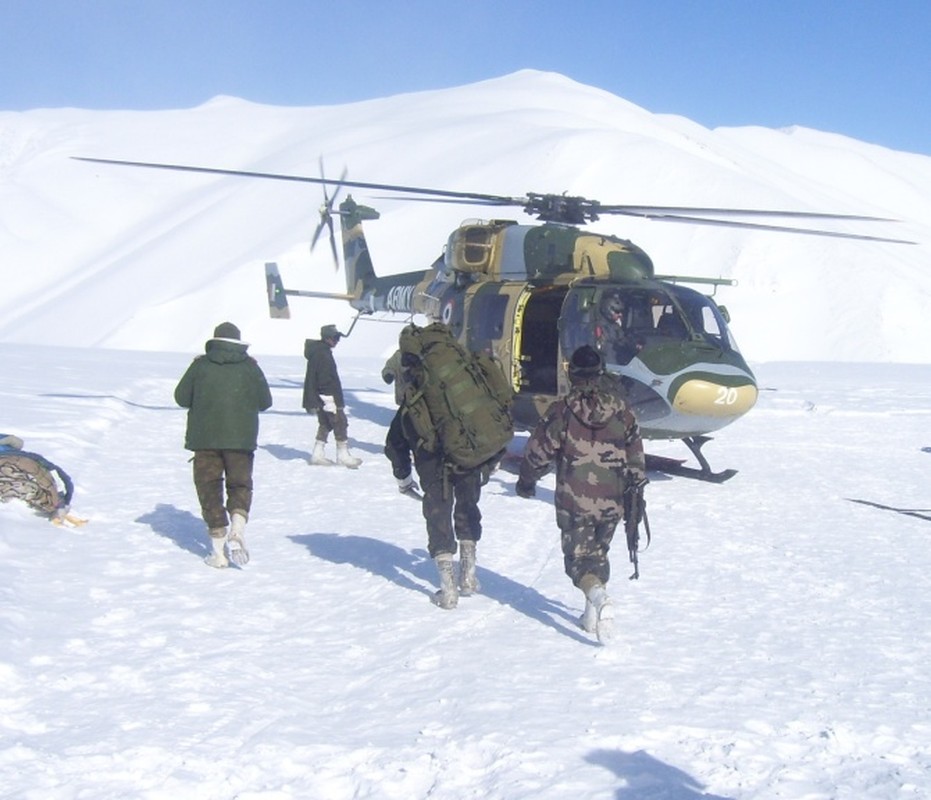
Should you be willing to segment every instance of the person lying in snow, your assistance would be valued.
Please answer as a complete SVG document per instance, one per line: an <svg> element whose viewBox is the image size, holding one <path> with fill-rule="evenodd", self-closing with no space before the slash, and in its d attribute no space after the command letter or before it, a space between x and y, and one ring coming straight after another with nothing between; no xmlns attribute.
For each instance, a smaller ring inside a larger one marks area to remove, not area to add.
<svg viewBox="0 0 931 800"><path fill-rule="evenodd" d="M38 454L22 450L24 443L20 437L10 434L0 434L0 501L5 502L16 500L26 503L29 507L55 524L74 526L83 524L87 521L70 513L70 505L74 489L72 480L64 470Z"/></svg>

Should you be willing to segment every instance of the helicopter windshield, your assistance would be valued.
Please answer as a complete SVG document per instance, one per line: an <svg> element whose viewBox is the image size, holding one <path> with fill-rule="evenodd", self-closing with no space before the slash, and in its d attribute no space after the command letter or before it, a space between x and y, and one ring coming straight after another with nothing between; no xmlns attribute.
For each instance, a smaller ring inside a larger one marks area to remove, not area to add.
<svg viewBox="0 0 931 800"><path fill-rule="evenodd" d="M677 285L669 287L670 293L678 303L694 333L711 341L717 346L725 350L739 352L737 345L725 320L715 303L708 297L692 289Z"/></svg>
<svg viewBox="0 0 931 800"><path fill-rule="evenodd" d="M579 286L570 291L564 306L561 322L561 337L563 352L570 353L583 344L591 344L602 351L608 364L626 365L636 358L646 346L705 341L724 351L737 351L737 346L720 311L711 299L694 290L682 286L667 284L647 287L611 286L602 284Z"/></svg>

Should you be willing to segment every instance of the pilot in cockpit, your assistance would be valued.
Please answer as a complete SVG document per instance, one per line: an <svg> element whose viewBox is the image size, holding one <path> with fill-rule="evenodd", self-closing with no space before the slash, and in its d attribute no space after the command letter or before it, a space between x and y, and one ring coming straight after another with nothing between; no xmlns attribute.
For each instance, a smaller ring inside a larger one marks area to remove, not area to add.
<svg viewBox="0 0 931 800"><path fill-rule="evenodd" d="M602 352L607 363L627 364L634 358L643 346L643 342L629 332L625 327L626 311L623 300L618 292L608 292L600 301L600 314L595 326L595 342L597 349Z"/></svg>

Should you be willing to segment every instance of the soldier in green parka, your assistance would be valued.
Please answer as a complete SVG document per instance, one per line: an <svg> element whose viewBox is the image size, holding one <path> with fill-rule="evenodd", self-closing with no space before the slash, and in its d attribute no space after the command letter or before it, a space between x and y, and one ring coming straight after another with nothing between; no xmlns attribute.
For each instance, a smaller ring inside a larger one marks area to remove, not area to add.
<svg viewBox="0 0 931 800"><path fill-rule="evenodd" d="M248 562L249 554L244 541L244 532L253 499L253 466L259 425L258 414L272 406L272 398L266 378L255 360L247 354L248 344L241 341L239 329L229 321L216 326L214 336L205 343L205 354L194 359L175 389L174 398L178 405L188 409L185 448L193 452L193 477L203 518L209 530L213 552L204 559L208 565L219 568L227 567L230 560L241 566Z"/></svg>
<svg viewBox="0 0 931 800"><path fill-rule="evenodd" d="M585 596L587 605L579 623L586 631L595 633L600 641L606 642L612 635L613 607L605 589L611 574L608 553L616 528L624 514L623 497L628 481L642 482L645 477L645 461L641 436L635 417L626 404L623 391L616 379L604 373L604 361L600 353L588 344L574 351L569 364L570 390L567 396L555 402L536 426L525 448L515 492L522 497L534 496L536 482L556 464L555 504L566 573Z"/></svg>

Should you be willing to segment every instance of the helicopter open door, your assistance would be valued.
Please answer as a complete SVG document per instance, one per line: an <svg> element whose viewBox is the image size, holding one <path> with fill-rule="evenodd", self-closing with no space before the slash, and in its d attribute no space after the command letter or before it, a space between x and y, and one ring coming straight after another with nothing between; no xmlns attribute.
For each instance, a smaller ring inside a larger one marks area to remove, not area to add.
<svg viewBox="0 0 931 800"><path fill-rule="evenodd" d="M515 316L515 363L519 364L519 393L554 395L560 394L561 374L559 339L559 324L563 306L568 290L567 285L550 285L540 286L526 285L517 304Z"/></svg>

